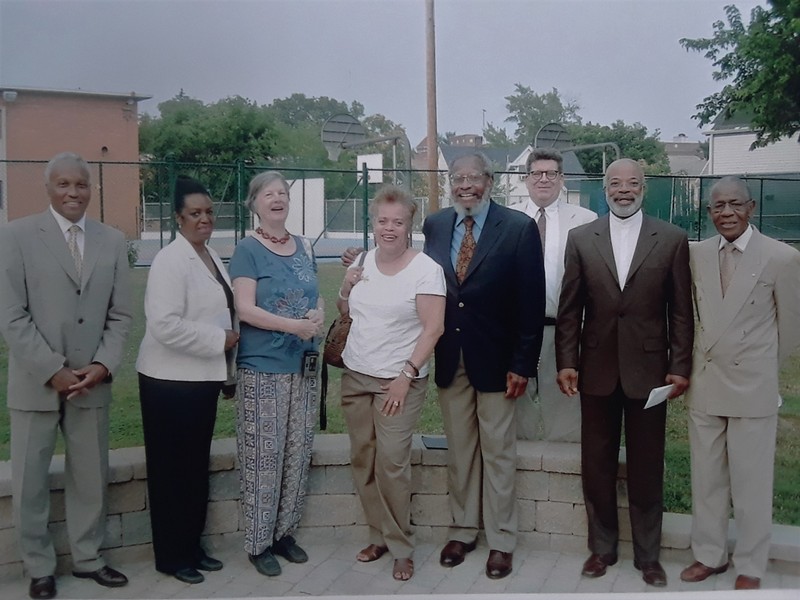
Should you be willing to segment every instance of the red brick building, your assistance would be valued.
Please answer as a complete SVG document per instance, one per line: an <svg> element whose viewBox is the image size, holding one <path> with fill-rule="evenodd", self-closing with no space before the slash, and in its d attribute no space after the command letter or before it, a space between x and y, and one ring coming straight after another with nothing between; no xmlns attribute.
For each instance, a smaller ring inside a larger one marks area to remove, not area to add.
<svg viewBox="0 0 800 600"><path fill-rule="evenodd" d="M150 98L132 93L128 94L25 88L0 87L0 223L41 211L48 203L44 188L44 163L57 153L68 151L79 153L89 162L103 161L103 165L92 164L92 201L87 214L121 230L130 238L138 238L137 216L140 192L138 164L121 165L108 163L137 163L139 159L138 130L138 102Z"/></svg>

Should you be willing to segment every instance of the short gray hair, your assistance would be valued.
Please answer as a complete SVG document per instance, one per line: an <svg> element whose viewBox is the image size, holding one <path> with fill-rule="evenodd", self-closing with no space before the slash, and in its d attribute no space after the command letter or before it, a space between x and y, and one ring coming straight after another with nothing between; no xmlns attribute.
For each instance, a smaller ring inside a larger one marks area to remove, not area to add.
<svg viewBox="0 0 800 600"><path fill-rule="evenodd" d="M483 152L477 151L470 151L452 160L449 169L450 174L455 173L456 166L459 162L467 159L476 161L480 163L483 174L493 179L494 173L493 163Z"/></svg>
<svg viewBox="0 0 800 600"><path fill-rule="evenodd" d="M248 194L246 201L246 206L252 213L256 213L254 206L256 197L263 188L277 180L282 182L288 195L290 191L290 187L284 176L279 171L265 171L254 176L249 183Z"/></svg>
<svg viewBox="0 0 800 600"><path fill-rule="evenodd" d="M413 223L414 216L417 210L417 205L408 191L400 186L390 185L384 185L379 190L369 206L369 214L372 219L376 218L378 210L382 204L397 204L401 205L407 209L410 217L409 222L409 231Z"/></svg>
<svg viewBox="0 0 800 600"><path fill-rule="evenodd" d="M81 156L76 153L70 152L62 152L51 158L47 164L44 171L44 178L46 183L49 181L53 171L61 162L72 162L78 165L86 174L88 179L91 179L91 171L88 162Z"/></svg>
<svg viewBox="0 0 800 600"><path fill-rule="evenodd" d="M751 201L753 200L752 196L746 181L739 177L735 176L726 176L718 180L711 188L708 203L711 203L714 195L716 191L721 188L733 188L743 193L746 200Z"/></svg>
<svg viewBox="0 0 800 600"><path fill-rule="evenodd" d="M637 161L633 159L629 158L621 158L616 160L609 164L603 176L603 186L604 190L607 186L608 180L608 172L615 164L624 163L631 164L637 167L637 168L641 174L643 187L645 186L646 182L646 176L643 168L641 164Z"/></svg>

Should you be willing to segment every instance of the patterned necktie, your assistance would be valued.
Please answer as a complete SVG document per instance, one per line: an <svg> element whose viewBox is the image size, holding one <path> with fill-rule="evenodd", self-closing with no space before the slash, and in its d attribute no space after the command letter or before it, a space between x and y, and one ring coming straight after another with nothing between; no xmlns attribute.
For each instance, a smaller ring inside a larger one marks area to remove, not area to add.
<svg viewBox="0 0 800 600"><path fill-rule="evenodd" d="M472 232L475 219L471 216L466 216L463 221L465 228L464 236L457 256L456 267L456 276L459 283L463 282L470 262L474 254L476 243Z"/></svg>
<svg viewBox="0 0 800 600"><path fill-rule="evenodd" d="M720 250L720 278L723 298L724 297L735 272L736 264L736 259L734 254L738 249L733 243L726 243Z"/></svg>
<svg viewBox="0 0 800 600"><path fill-rule="evenodd" d="M541 242L543 255L545 250L545 245L547 225L547 219L545 209L542 207L540 207L538 213L538 219L537 224Z"/></svg>
<svg viewBox="0 0 800 600"><path fill-rule="evenodd" d="M76 267L77 273L80 279L82 264L82 258L77 238L78 233L82 229L77 225L73 225L68 228L69 235L68 242L68 246Z"/></svg>

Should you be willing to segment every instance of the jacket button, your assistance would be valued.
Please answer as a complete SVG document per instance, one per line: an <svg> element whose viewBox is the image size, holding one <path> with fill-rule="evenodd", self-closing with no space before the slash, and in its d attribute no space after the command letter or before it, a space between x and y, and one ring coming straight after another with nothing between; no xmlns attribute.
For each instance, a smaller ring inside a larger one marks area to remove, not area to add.
<svg viewBox="0 0 800 600"><path fill-rule="evenodd" d="M76 294L79 295L81 295L81 290L77 289L79 290L76 290Z"/></svg>
<svg viewBox="0 0 800 600"><path fill-rule="evenodd" d="M464 307L464 303L463 302L459 302L458 306L459 308L463 308Z"/></svg>
<svg viewBox="0 0 800 600"><path fill-rule="evenodd" d="M82 324L84 321L83 317L78 319L78 324Z"/></svg>
<svg viewBox="0 0 800 600"><path fill-rule="evenodd" d="M461 331L461 329L457 327L456 329L455 327L455 331L460 333Z"/></svg>

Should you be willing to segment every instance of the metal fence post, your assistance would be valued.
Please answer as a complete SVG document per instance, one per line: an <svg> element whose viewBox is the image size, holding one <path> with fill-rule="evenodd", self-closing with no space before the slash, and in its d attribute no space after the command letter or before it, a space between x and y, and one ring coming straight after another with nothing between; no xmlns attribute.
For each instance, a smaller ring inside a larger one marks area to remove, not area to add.
<svg viewBox="0 0 800 600"><path fill-rule="evenodd" d="M101 160L98 164L98 182L100 190L100 222L103 223L105 222L104 217L104 196L103 163Z"/></svg>
<svg viewBox="0 0 800 600"><path fill-rule="evenodd" d="M362 179L364 188L363 197L363 205L362 210L363 220L362 224L363 228L363 246L365 250L368 249L368 202L369 196L368 169L366 163L362 163Z"/></svg>

